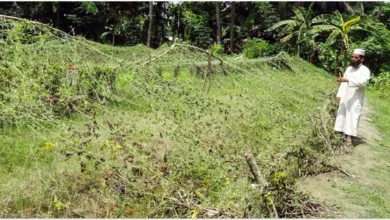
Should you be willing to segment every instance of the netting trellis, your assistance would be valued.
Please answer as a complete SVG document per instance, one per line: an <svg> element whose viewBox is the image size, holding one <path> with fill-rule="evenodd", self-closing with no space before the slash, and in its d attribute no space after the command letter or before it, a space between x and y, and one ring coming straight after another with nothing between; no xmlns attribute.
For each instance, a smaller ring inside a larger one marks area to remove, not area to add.
<svg viewBox="0 0 390 220"><path fill-rule="evenodd" d="M229 67L229 74L234 74L239 70L223 63L206 53L197 51L187 47L173 45L170 49L164 51L164 47L157 51L150 50L144 47L122 48L112 48L87 41L81 38L77 38L43 24L6 16L1 16L1 50L2 54L1 99L10 103L2 108L3 113L0 121L24 121L25 117L30 118L32 112L45 112L44 117L53 117L52 111L47 111L47 104L53 104L54 101L62 104L61 108L71 107L75 99L86 96L90 98L99 99L110 97L111 93L115 86L116 75L120 72L132 71L137 68L142 72L150 72L151 67L155 73L161 71L165 68L174 68L177 75L183 67L203 77L209 77L214 72L222 71L226 73L225 69ZM282 68L288 67L283 59L276 58L265 62L261 60L252 63L261 63L255 67L261 67L257 71L261 70L266 71L263 67ZM76 65L79 80L78 85L73 86L66 82L67 68ZM39 102L35 100L45 100L49 102ZM239 66L245 63L240 61Z"/></svg>
<svg viewBox="0 0 390 220"><path fill-rule="evenodd" d="M32 118L37 120L54 117L53 110L54 104L64 109L71 106L75 98L86 96L97 100L109 95L114 82L116 63L112 65L105 65L103 69L96 65L104 61L109 63L113 60L117 61L118 59L102 52L91 46L84 40L72 37L63 32L42 24L11 17L1 16L1 52L2 56L1 73L1 96L3 107L0 121L4 122L18 123ZM79 76L78 85L72 85L66 80L67 68L77 65L77 72Z"/></svg>
<svg viewBox="0 0 390 220"><path fill-rule="evenodd" d="M1 59L0 124L24 125L46 131L59 141L63 147L56 154L57 159L80 153L81 169L88 169L88 161L108 157L106 152L95 152L90 149L92 144L83 145L73 139L77 132L65 135L59 134L44 125L48 122L55 123L62 130L69 130L69 126L55 118L67 112L75 111L94 122L88 123L88 133L96 127L100 127L101 137L93 139L93 146L126 147L123 152L145 158L150 154L156 157L156 161L144 158L137 169L145 169L144 178L162 175L157 169L169 168L173 174L158 179L154 184L160 183L166 187L166 194L175 193L175 186L170 184L176 180L202 181L206 178L219 187L198 189L217 194L220 187L224 188L225 174L244 182L243 178L228 169L246 173L247 167L240 159L245 151L253 152L263 162L260 166L268 178L272 178L288 164L291 172L296 171L290 160L291 155L299 154L307 134L309 121L304 119L308 111L316 111L315 106L328 98L321 91L328 91L325 84L307 87L311 80L316 80L303 61L282 53L275 57L250 60L239 58L221 58L187 45L175 44L154 50L142 46L118 48L91 42L79 37L74 37L42 24L1 15ZM107 115L118 124L120 119L103 104L107 100L141 109L146 113L132 112L127 125L113 129L113 125L97 119L91 112L91 106ZM147 138L157 126L160 140L167 137L178 146L164 156L153 154L154 139L149 153L133 144ZM123 157L119 157L112 161L106 161L99 172L107 172L114 166L118 166L117 173L126 173L129 169L122 164ZM173 198L168 198L178 207L168 208L163 205L153 212L160 213L168 212L174 217L176 209L183 209L186 214L192 206L184 206ZM106 184L120 193L136 186L132 176L119 186L114 185L124 180ZM77 83L69 83L69 67L77 69ZM147 135L142 122L155 125ZM148 197L148 188L138 188L139 193L144 197ZM197 162L213 160L205 169ZM136 139L130 136L132 129L143 138ZM92 152L92 156L78 151L79 147ZM181 157L184 151L190 156L190 162ZM111 138L107 144L101 144L107 136ZM222 172L212 172L215 164ZM36 136L44 136L39 131ZM190 164L199 164L193 168ZM163 162L166 155L168 162ZM186 192L194 197L193 192Z"/></svg>

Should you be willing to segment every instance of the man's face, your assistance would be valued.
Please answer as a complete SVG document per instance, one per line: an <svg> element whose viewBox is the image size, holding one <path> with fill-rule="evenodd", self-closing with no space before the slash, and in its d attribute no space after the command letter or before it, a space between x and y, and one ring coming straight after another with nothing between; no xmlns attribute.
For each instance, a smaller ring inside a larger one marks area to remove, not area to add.
<svg viewBox="0 0 390 220"><path fill-rule="evenodd" d="M363 61L364 59L365 58L361 56L361 55L353 53L350 60L350 65L354 67L358 67Z"/></svg>

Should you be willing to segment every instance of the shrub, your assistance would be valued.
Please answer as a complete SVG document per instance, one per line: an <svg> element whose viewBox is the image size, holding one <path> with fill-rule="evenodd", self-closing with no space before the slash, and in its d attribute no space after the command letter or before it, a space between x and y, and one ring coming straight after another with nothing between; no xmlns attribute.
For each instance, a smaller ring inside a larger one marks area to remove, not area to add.
<svg viewBox="0 0 390 220"><path fill-rule="evenodd" d="M379 90L382 97L387 97L389 92L390 92L390 72L382 72L380 75L372 78L372 88L376 90Z"/></svg>
<svg viewBox="0 0 390 220"><path fill-rule="evenodd" d="M212 32L211 28L207 26L207 18L206 14L200 14L200 15L192 13L192 12L187 11L184 13L185 21L187 22L187 26L185 29L185 39L188 40L194 45L201 48L208 48L211 46L212 40L211 35L212 37Z"/></svg>
<svg viewBox="0 0 390 220"><path fill-rule="evenodd" d="M215 54L221 55L223 52L223 48L221 44L214 44L211 48L212 53Z"/></svg>
<svg viewBox="0 0 390 220"><path fill-rule="evenodd" d="M277 46L269 44L264 40L252 39L248 39L248 41L244 44L243 49L244 47L243 51L244 55L249 58L255 58L260 57L273 55L279 52L279 48Z"/></svg>

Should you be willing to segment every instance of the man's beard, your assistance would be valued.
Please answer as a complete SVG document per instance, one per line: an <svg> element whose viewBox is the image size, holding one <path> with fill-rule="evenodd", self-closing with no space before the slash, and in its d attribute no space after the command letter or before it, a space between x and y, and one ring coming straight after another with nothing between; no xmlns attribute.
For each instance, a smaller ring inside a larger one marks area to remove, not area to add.
<svg viewBox="0 0 390 220"><path fill-rule="evenodd" d="M354 61L350 60L350 66L354 67L354 68L358 67L361 63L361 61Z"/></svg>

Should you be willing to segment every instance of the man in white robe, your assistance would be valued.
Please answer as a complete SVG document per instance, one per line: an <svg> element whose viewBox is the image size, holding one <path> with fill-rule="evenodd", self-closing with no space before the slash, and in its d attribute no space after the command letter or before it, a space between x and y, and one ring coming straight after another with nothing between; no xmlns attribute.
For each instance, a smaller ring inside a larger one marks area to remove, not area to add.
<svg viewBox="0 0 390 220"><path fill-rule="evenodd" d="M364 102L365 88L369 81L371 75L369 69L361 63L364 61L365 51L361 49L354 49L350 62L350 66L346 70L343 77L338 77L336 82L341 82L336 98L339 105L334 130L338 132L342 133L347 136L348 145L353 146L353 137L357 137L357 129L358 125Z"/></svg>

